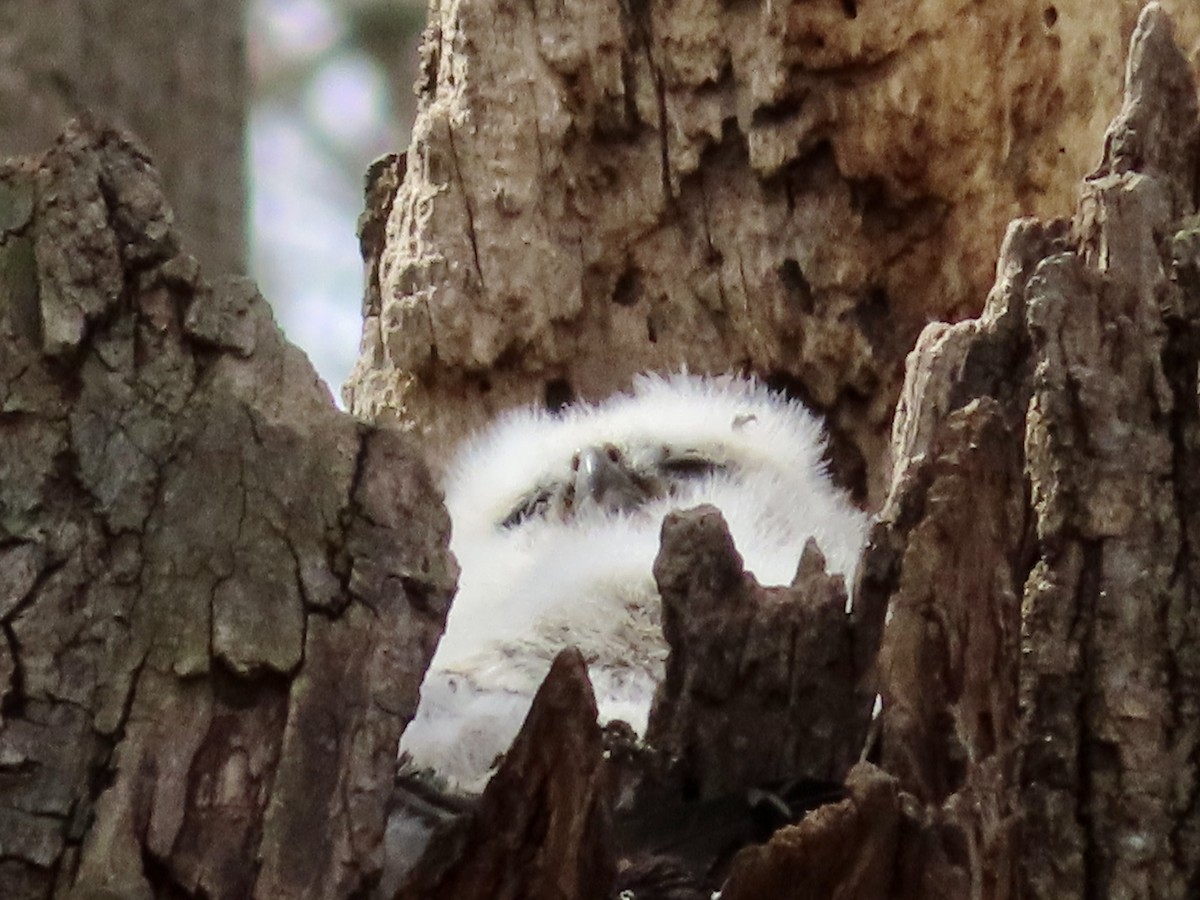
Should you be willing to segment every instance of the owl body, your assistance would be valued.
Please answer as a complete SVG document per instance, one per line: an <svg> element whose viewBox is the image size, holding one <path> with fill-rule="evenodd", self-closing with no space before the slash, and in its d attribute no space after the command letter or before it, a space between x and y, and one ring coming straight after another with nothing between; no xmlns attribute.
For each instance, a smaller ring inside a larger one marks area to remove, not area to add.
<svg viewBox="0 0 1200 900"><path fill-rule="evenodd" d="M482 788L497 757L507 749L556 653L569 644L578 647L588 662L602 721L622 718L642 734L667 653L660 626L660 602L652 574L662 520L670 511L710 503L721 509L747 568L764 584L790 583L806 539L814 536L833 571L851 575L866 533L866 520L825 473L823 427L806 409L745 378L682 375L638 377L630 394L619 394L600 404L571 406L559 414L519 409L468 442L450 469L443 487L452 522L451 546L462 573L445 632L426 677L417 716L403 735L401 750L466 791Z"/></svg>

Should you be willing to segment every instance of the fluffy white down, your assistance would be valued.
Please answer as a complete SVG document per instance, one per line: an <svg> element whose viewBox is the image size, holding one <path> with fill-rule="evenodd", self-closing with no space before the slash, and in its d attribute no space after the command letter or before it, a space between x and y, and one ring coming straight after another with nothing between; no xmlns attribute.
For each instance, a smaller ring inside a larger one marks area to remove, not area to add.
<svg viewBox="0 0 1200 900"><path fill-rule="evenodd" d="M555 416L538 410L515 410L466 443L443 484L452 523L451 547L461 566L460 584L443 637L423 685L418 714L403 736L400 748L419 766L431 768L463 790L478 790L519 729L534 694L557 651L574 643L588 661L602 720L623 719L643 734L655 688L667 653L659 625L659 600L651 572L663 517L672 510L710 503L721 509L747 568L764 584L790 584L806 538L814 536L833 570L851 578L866 534L866 518L829 479L823 462L824 436L820 422L800 404L771 392L758 382L729 376L707 377L683 375L637 377L631 394L619 394L598 405L576 405ZM570 478L573 457L584 447L617 446L633 465L649 447L696 453L719 464L717 469L630 513L581 512L571 517L534 520L509 529L499 526L536 486Z"/></svg>

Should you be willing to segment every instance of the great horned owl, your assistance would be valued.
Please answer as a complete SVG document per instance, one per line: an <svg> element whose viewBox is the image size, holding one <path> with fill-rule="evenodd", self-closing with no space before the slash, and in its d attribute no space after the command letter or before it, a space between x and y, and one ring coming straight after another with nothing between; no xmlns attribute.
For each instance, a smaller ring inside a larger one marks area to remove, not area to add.
<svg viewBox="0 0 1200 900"><path fill-rule="evenodd" d="M481 788L497 758L510 745L555 654L566 645L576 645L587 659L602 720L623 719L643 734L656 685L662 677L666 651L659 622L659 599L652 574L662 520L670 511L709 503L721 509L748 570L764 584L790 583L806 539L814 536L833 571L851 575L866 534L866 518L827 477L822 424L799 403L770 392L762 383L731 376L707 377L684 375L637 377L631 391L596 405L578 404L555 413L529 409L512 412L468 442L450 468L443 487L452 522L451 546L462 572L444 635L423 684L418 712L400 744L417 767L428 767L468 792Z"/></svg>

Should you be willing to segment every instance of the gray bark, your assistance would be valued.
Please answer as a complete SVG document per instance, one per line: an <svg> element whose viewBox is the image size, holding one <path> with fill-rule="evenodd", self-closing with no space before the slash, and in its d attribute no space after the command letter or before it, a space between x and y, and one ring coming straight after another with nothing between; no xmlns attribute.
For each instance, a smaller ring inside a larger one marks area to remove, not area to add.
<svg viewBox="0 0 1200 900"><path fill-rule="evenodd" d="M161 0L151 3L131 3L120 0L8 0L0 9L0 157L39 153L51 144L70 118L91 114L133 132L149 146L189 250L212 273L241 273L246 269L246 214L245 131L248 95L244 0Z"/></svg>
<svg viewBox="0 0 1200 900"><path fill-rule="evenodd" d="M7 897L347 897L376 877L397 741L441 628L456 572L446 550L448 520L426 471L404 439L360 426L337 411L303 354L283 341L261 296L245 281L209 283L179 245L157 179L141 151L113 131L74 128L38 163L0 170L0 325L0 839L0 895Z"/></svg>

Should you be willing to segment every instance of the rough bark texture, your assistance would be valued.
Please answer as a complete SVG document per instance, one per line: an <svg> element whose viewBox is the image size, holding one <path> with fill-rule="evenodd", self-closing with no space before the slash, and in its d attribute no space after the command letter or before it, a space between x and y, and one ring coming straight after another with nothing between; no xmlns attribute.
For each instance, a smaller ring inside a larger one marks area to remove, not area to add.
<svg viewBox="0 0 1200 900"><path fill-rule="evenodd" d="M1200 434L1197 429L1200 238L1195 219L1200 183L1200 138L1195 81L1172 44L1167 22L1148 14L1132 49L1126 104L1107 136L1104 161L1087 182L1076 223L1077 251L1045 260L1029 283L1025 314L1032 347L1033 376L1025 442L1041 555L1026 586L1021 683L1026 740L1022 772L1028 811L1026 876L1031 889L1121 895L1194 896L1200 888L1200 813L1194 802L1198 785L1195 764L1200 729L1199 545L1192 540L1200 523Z"/></svg>
<svg viewBox="0 0 1200 900"><path fill-rule="evenodd" d="M8 0L0 5L0 157L40 153L51 144L70 118L91 113L133 131L150 147L169 201L178 214L182 237L207 272L243 273L246 266L245 126L247 97L247 66L245 42L245 0L161 0L151 3L130 3L123 0Z"/></svg>
<svg viewBox="0 0 1200 900"><path fill-rule="evenodd" d="M530 713L496 775L490 781L475 812L440 837L398 893L395 900L609 900L614 879L611 839L610 806L596 706L583 657L573 648L560 653L535 698Z"/></svg>
<svg viewBox="0 0 1200 900"><path fill-rule="evenodd" d="M405 178L388 210L387 240L376 262L377 290L367 293L361 362L346 391L354 412L415 424L438 448L508 406L573 394L594 399L626 386L632 373L645 369L752 370L790 389L829 415L841 477L880 503L886 490L885 444L906 354L926 321L978 313L1004 227L1016 214L1065 215L1119 101L1121 63L1139 1L910 0L785 3L440 0L431 4L420 105ZM1187 45L1200 49L1200 8L1173 1Z"/></svg>
<svg viewBox="0 0 1200 900"><path fill-rule="evenodd" d="M910 357L894 425L889 491L860 570L850 617L810 552L793 588L765 592L747 582L718 522L703 511L672 519L656 569L675 657L654 716L656 734L683 756L701 795L744 783L766 767L822 765L839 777L864 726L872 682L884 697L874 764L851 768L842 798L734 857L723 896L881 899L1194 897L1200 894L1200 551L1200 116L1192 74L1159 4L1149 5L1132 39L1124 104L1072 222L1017 221L1009 230L981 318L927 327ZM394 750L445 613L454 567L444 551L447 521L427 475L402 439L337 415L303 357L281 340L260 297L242 282L209 286L179 247L144 153L115 134L74 131L42 160L0 171L0 895L18 897L360 897L376 873ZM600 738L578 655L561 656L518 743L449 864L424 872L413 896L497 896L596 897L612 874ZM591 94L613 45L600 43L562 89L611 100L586 107L600 134L626 134L608 150L637 146L641 79L651 76L667 119L670 81L649 35L665 35L658 7L625 18L643 51L614 83L633 93ZM363 244L379 247L379 302L397 301L390 280L430 275L398 267L386 248L419 207L394 162L379 172ZM458 187L421 199L427 225L470 180L454 156L417 158L453 171ZM663 190L683 198L691 183L666 143ZM479 276L503 267L455 268L450 254L441 273L483 296ZM462 77L475 49L461 31L443 63ZM571 11L602 39L586 8L533 8L543 29ZM753 223L762 195L751 192L721 214ZM565 66L566 36L543 44L542 62ZM826 745L814 728L837 710L846 717ZM519 382L516 362L496 374L497 398ZM482 263L499 236L480 227L474 239ZM540 271L538 243L512 270ZM820 696L805 695L806 668L825 686ZM490 5L454 7L469 23ZM402 315L433 311L429 293ZM453 230L423 236L455 247ZM633 156L612 177L638 172Z"/></svg>
<svg viewBox="0 0 1200 900"><path fill-rule="evenodd" d="M1195 897L1200 889L1196 759L1200 727L1197 519L1200 502L1200 414L1196 393L1200 350L1200 128L1195 83L1160 6L1152 3L1142 15L1130 51L1125 105L1107 133L1103 162L1087 181L1073 222L1014 222L1002 250L994 286L981 319L927 328L912 355L895 423L893 483L862 567L855 605L874 611L889 603L875 675L883 698L880 774L861 767L847 780L848 797L736 857L722 896L898 898ZM676 597L671 579L661 579L668 635L679 610L693 606L690 639L704 635L716 593L737 607L741 598L740 571L728 551L666 534L657 572L690 571ZM687 699L687 681L668 677L657 715ZM736 628L727 646L736 660L743 644ZM774 738L770 715L761 722L764 743ZM709 668L723 669L729 661L710 655Z"/></svg>
<svg viewBox="0 0 1200 900"><path fill-rule="evenodd" d="M1143 13L1130 53L1125 105L1107 134L1103 164L1086 181L1078 213L1071 224L1014 223L1001 254L996 282L981 320L928 327L912 356L895 427L897 466L862 588L892 596L878 675L885 700L882 762L908 797L893 897L1193 897L1200 888L1195 796L1200 661L1196 649L1197 545L1197 388L1200 243L1195 228L1200 152L1195 84L1158 5Z"/></svg>
<svg viewBox="0 0 1200 900"><path fill-rule="evenodd" d="M376 877L398 735L415 708L417 688L442 626L456 572L445 546L449 524L432 481L404 438L363 427L337 411L303 354L283 341L262 298L244 281L209 284L178 244L159 183L143 151L115 132L76 127L42 159L0 169L0 889L2 897L348 897Z"/></svg>
<svg viewBox="0 0 1200 900"><path fill-rule="evenodd" d="M895 781L868 764L862 764L851 770L845 782L849 796L844 800L817 810L801 823L781 829L766 846L749 848L738 855L721 893L721 900L755 900L801 896L808 898L836 898L840 900L887 897L899 836L900 814Z"/></svg>
<svg viewBox="0 0 1200 900"><path fill-rule="evenodd" d="M746 572L718 509L704 507L668 516L663 525L661 549L654 572L663 601L663 633L671 649L664 680L654 705L647 734L648 743L678 760L682 777L699 798L710 798L795 777L841 781L861 751L874 695L862 695L843 579L827 575L816 543L808 542L792 587L762 588Z"/></svg>

